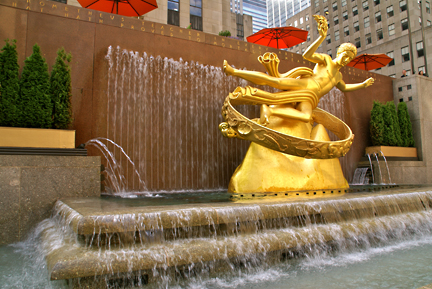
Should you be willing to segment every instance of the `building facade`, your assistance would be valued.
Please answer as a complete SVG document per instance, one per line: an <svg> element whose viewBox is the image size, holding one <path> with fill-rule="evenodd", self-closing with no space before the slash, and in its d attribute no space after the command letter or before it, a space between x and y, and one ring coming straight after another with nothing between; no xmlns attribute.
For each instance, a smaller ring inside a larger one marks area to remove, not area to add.
<svg viewBox="0 0 432 289"><path fill-rule="evenodd" d="M255 33L262 29L266 28L268 27L267 22L267 11L266 0L243 0L243 13L252 16L253 26L253 33Z"/></svg>
<svg viewBox="0 0 432 289"><path fill-rule="evenodd" d="M206 1L200 0L157 0L158 8L140 17L145 20L160 23L173 25L185 28L189 26L193 29L213 34L217 34L222 31L229 30L232 36L242 39L252 34L252 16L246 15L238 16L230 10L230 0L211 0ZM67 4L81 7L77 0L67 0Z"/></svg>
<svg viewBox="0 0 432 289"><path fill-rule="evenodd" d="M311 0L267 0L267 15L268 27L279 27L286 26L287 20L310 6L311 4Z"/></svg>
<svg viewBox="0 0 432 289"><path fill-rule="evenodd" d="M406 70L408 75L424 70L427 74L427 60L432 59L432 32L431 25L432 17L431 13L430 0L415 1L401 0L312 0L312 6L287 20L287 24L309 30L309 41L291 48L292 52L302 53L311 42L318 37L316 23L311 15L317 14L326 15L329 25L328 35L326 39L321 45L317 52L326 53L335 57L337 49L341 43L350 42L356 45L359 54L368 53L383 53L395 59L385 67L375 70L374 72L394 77L402 76L402 70Z"/></svg>

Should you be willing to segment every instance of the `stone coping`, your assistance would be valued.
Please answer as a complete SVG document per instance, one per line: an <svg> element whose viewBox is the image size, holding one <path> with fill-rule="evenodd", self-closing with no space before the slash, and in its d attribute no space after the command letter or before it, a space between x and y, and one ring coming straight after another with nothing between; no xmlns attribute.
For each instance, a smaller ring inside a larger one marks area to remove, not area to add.
<svg viewBox="0 0 432 289"><path fill-rule="evenodd" d="M172 229L186 227L192 227L276 219L293 218L305 215L319 215L330 221L333 217L335 210L346 215L345 217L351 219L357 217L351 213L361 211L362 217L377 216L376 207L398 207L394 213L399 213L401 204L395 203L388 204L385 200L376 198L371 202L370 196L382 196L393 195L400 196L402 205L419 201L417 196L412 195L413 188L408 186L385 191L370 193L349 193L334 197L308 199L304 198L288 198L276 200L247 200L235 202L187 204L164 206L139 206L140 201L145 203L145 199L134 199L127 203L120 203L114 198L75 198L59 200L55 206L55 211L65 219L74 232L79 235L104 234L109 233L142 231L160 229ZM432 186L418 187L423 192L432 190ZM386 209L385 214L389 214L390 209ZM406 199L405 194L410 195Z"/></svg>

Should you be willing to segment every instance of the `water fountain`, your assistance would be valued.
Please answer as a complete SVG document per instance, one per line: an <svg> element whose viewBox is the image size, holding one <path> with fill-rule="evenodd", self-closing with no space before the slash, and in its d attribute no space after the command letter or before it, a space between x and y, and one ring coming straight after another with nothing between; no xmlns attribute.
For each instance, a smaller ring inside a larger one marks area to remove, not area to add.
<svg viewBox="0 0 432 289"><path fill-rule="evenodd" d="M60 200L55 205L52 218L39 225L29 243L39 244L36 249L47 266L49 277L53 280L68 280L68 287L98 288L141 287L148 283L162 287L221 287L234 280L232 287L249 287L241 276L260 276L260 270L266 270L272 276L256 285L261 288L281 277L283 271L291 272L287 268L279 269L282 263L297 268L294 274L307 274L305 259L320 265L329 261L328 257L354 252L359 254L376 250L387 250L403 241L430 245L432 232L431 212L432 202L431 187L400 186L387 191L386 186L318 189L274 192L270 195L261 193L234 196L225 192L211 192L198 184L202 178L211 178L212 169L203 167L202 175L194 179L181 167L167 167L173 179L159 179L157 171L146 165L157 159L154 155L143 155L137 136L156 132L145 124L149 121L135 111L157 108L146 102L153 95L166 95L171 106L182 106L186 112L191 103L181 103L174 97L179 90L191 90L192 95L215 92L200 83L207 83L206 73L218 85L227 84L231 91L237 86L247 86L246 82L225 76L220 68L144 55L110 47L107 57L109 65L108 81L107 138L88 142L100 145L104 154L120 161L106 163L111 187L119 191L117 195L98 198ZM153 192L145 194L125 190L142 191L152 186L141 180L148 179L171 183L173 190L180 188L186 183L196 185L202 191L181 193ZM176 135L173 153L162 157L166 163L185 152L184 143L195 141L188 135L183 138ZM325 101L330 98L345 99L339 89L332 89L322 100L321 104L333 106L335 110L324 108L343 120L343 113L336 114L340 101ZM189 82L172 81L178 85L170 92L168 86L157 85L161 80L188 74L191 68L197 79L189 77ZM146 71L157 68L164 72L158 80L147 77ZM167 109L161 114L166 116L167 126L174 121L173 113L182 113ZM194 152L198 158L188 166L201 165L205 157L203 152ZM258 111L252 107L243 107L241 113L258 116ZM226 162L222 155L217 155L209 161L216 164L219 158ZM232 276L222 280L224 272L232 272ZM223 146L216 138L207 142ZM144 145L157 147L147 138ZM205 143L204 136L195 145ZM324 284L317 279L314 287ZM247 142L238 141L240 147ZM220 99L214 101L220 107ZM209 127L216 125L209 121Z"/></svg>

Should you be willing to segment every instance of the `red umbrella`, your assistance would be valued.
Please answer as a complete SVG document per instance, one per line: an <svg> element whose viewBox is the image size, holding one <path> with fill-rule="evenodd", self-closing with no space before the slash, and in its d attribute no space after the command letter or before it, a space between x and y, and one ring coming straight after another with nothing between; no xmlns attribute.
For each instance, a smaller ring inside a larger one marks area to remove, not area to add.
<svg viewBox="0 0 432 289"><path fill-rule="evenodd" d="M266 28L259 31L247 37L247 41L253 43L275 48L279 49L292 47L307 40L308 31L293 27L279 27L277 28Z"/></svg>
<svg viewBox="0 0 432 289"><path fill-rule="evenodd" d="M112 13L121 15L126 16L140 16L157 8L158 8L156 0L78 0L82 7L104 12Z"/></svg>
<svg viewBox="0 0 432 289"><path fill-rule="evenodd" d="M365 53L365 54L360 55L355 58L349 63L346 65L348 66L357 68L369 71L369 70L376 69L380 68L387 65L387 64L393 60L393 59L388 56L384 54L369 54Z"/></svg>

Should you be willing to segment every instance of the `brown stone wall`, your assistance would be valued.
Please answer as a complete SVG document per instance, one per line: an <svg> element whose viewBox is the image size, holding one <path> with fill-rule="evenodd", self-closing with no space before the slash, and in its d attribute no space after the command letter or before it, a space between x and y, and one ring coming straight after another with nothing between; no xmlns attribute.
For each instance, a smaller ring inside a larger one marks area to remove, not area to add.
<svg viewBox="0 0 432 289"><path fill-rule="evenodd" d="M60 198L100 196L100 158L95 156L91 157L75 156L48 156L26 155L0 155L0 212L0 245L12 243L24 240L35 226L43 220L50 217L55 202Z"/></svg>
<svg viewBox="0 0 432 289"><path fill-rule="evenodd" d="M238 67L264 71L256 58L267 51L276 52L281 60L280 71L286 71L297 66L311 66L300 55L187 29L104 13L48 1L0 0L0 39L17 39L20 66L22 67L25 58L31 54L32 46L38 43L50 67L54 64L57 48L63 47L74 56L71 65L72 72L73 104L74 121L72 128L76 130L76 144L84 143L93 137L107 137L107 90L108 64L105 58L109 46L122 48L131 51L145 52L149 55L173 58L174 60L195 61L205 65L221 67L224 59ZM184 150L192 152L182 157L179 161L182 165L175 173L164 167L175 166L176 156L163 159L164 151L172 151L176 144L162 145L162 140L167 141L168 137L159 132L151 135L139 136L143 139L151 138L157 145L158 152L163 160L157 158L141 160L152 171L158 170L159 174L145 181L152 184L147 187L152 190L169 189L193 189L226 188L230 176L243 157L248 144L237 145L242 140L224 140L224 148L214 148L220 153L225 151L227 159L220 160L218 155L212 155L210 160L221 161L223 165L208 164L207 173L219 176L208 177L204 182L168 182L161 179L177 178L179 170L198 179L208 157L201 149L206 148L205 152L213 152L203 140L185 146ZM349 181L358 162L363 153L364 147L370 142L368 130L370 110L374 99L385 101L393 99L392 93L391 78L351 68L343 68L345 83L360 82L371 76L377 78L374 87L346 94L346 121L352 128L356 136L353 147L342 163L346 177ZM214 130L201 132L211 135L210 139L222 138L217 130L218 120L222 120L221 116L214 117ZM196 166L188 159L195 151L204 164ZM209 100L218 97L220 103L214 110L219 112L225 95L205 95ZM188 113L187 122L194 122L194 115ZM183 126L179 125L175 128L184 136ZM189 95L181 95L181 100L188 101ZM97 154L97 150L89 150L93 154ZM148 155L154 155L153 151L148 151ZM206 104L211 101L199 100ZM202 113L203 118L208 114ZM191 165L186 169L185 164Z"/></svg>

